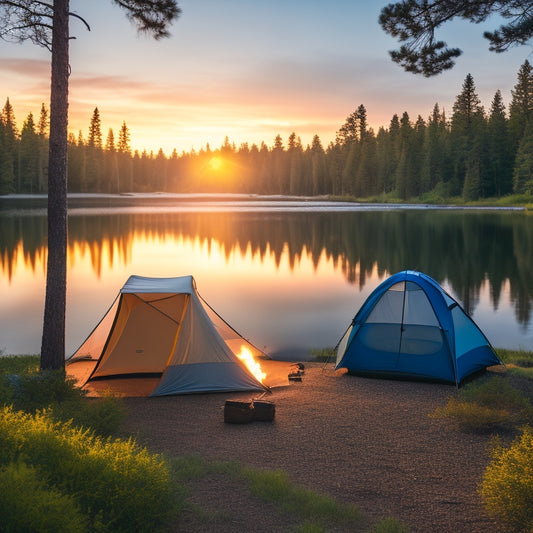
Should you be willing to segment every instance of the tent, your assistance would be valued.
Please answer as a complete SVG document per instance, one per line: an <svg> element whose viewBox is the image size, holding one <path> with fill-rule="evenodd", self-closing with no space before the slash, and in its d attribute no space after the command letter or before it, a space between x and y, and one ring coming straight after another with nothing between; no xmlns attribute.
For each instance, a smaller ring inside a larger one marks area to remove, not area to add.
<svg viewBox="0 0 533 533"><path fill-rule="evenodd" d="M402 271L391 276L377 287L369 296L356 315L337 347L336 368L346 368L351 374L431 380L459 384L468 376L489 366L501 364L485 335L454 299L430 276L414 271Z"/></svg>
<svg viewBox="0 0 533 533"><path fill-rule="evenodd" d="M100 380L115 378L150 378L143 381L136 380L134 387L148 387L147 395L155 396L194 393L234 391L265 391L269 388L261 382L262 376L255 376L240 356L252 357L252 367L268 357L240 335L209 307L199 294L192 276L169 278L154 278L131 276L122 288L111 307L83 344L66 362L67 373L83 383L86 388Z"/></svg>

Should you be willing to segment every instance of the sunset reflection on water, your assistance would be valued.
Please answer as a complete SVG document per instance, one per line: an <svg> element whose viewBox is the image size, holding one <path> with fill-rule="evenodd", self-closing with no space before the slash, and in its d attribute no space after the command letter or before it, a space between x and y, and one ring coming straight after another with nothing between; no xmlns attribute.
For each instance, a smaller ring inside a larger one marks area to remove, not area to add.
<svg viewBox="0 0 533 533"><path fill-rule="evenodd" d="M144 231L135 231L126 239L104 238L101 243L71 242L68 248L67 335L67 353L73 352L82 342L103 315L130 274L154 277L169 277L193 274L201 294L214 309L237 330L260 348L284 356L292 352L300 358L306 357L311 347L321 348L334 344L361 297L344 279L338 263L323 250L318 259L304 248L296 255L285 245L280 253L269 249L253 249L250 242L243 250L239 244L230 248L216 240L171 233L162 235ZM32 254L24 254L20 246L8 262L3 261L0 289L7 297L0 302L0 315L3 319L0 346L7 353L34 353L39 351L46 264L46 251L44 247ZM340 313L345 319L335 329L324 325L323 315L330 312ZM302 337L301 328L294 328L295 322L314 321L313 332ZM25 316L27 320L19 321L19 316ZM370 275L369 286L374 285Z"/></svg>
<svg viewBox="0 0 533 533"><path fill-rule="evenodd" d="M364 300L388 275L407 268L418 269L435 278L469 311L495 346L533 349L533 265L529 264L533 218L518 214L417 211L368 211L341 213L335 207L331 212L310 210L307 203L304 212L267 211L264 205L255 212L248 205L245 212L216 212L187 210L125 207L107 209L86 207L69 211L67 315L66 348L69 355L81 344L102 317L129 276L168 277L194 275L199 292L213 308L241 334L276 358L308 358L312 348L329 348L335 346ZM0 350L4 353L37 353L40 348L46 264L46 216L42 209L2 212L0 207Z"/></svg>

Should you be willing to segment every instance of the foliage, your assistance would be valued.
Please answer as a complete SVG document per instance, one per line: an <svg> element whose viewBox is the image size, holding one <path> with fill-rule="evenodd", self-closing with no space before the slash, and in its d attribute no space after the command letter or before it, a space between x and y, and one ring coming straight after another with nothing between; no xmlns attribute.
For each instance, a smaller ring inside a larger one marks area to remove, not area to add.
<svg viewBox="0 0 533 533"><path fill-rule="evenodd" d="M294 530L300 532L319 532L326 531L330 528L341 527L353 529L354 525L359 525L363 518L362 511L355 506L340 504L330 497L290 484L287 475L282 471L266 471L245 467L235 462L207 462L203 459L196 456L189 456L174 459L172 465L174 476L181 481L199 480L204 477L211 480L216 476L220 478L231 477L245 482L253 494L264 501L277 503L284 513L289 514L292 519L296 518L299 525ZM402 529L394 530L389 530L402 532Z"/></svg>
<svg viewBox="0 0 533 533"><path fill-rule="evenodd" d="M60 371L38 371L39 361L38 356L2 356L0 360L0 404L11 405L16 409L31 413L44 408L49 408L50 416L56 421L72 421L74 425L88 428L100 435L110 435L114 433L125 416L125 411L121 402L118 398L108 395L98 398L87 398L84 391L75 386L74 381L65 378L65 374Z"/></svg>
<svg viewBox="0 0 533 533"><path fill-rule="evenodd" d="M518 350L498 349L497 351L498 355L504 364L512 364L524 367L533 367L533 352L524 350Z"/></svg>
<svg viewBox="0 0 533 533"><path fill-rule="evenodd" d="M12 407L4 407L0 412L0 465L7 467L21 461L35 470L46 485L74 498L78 507L91 523L91 528L97 528L101 531L160 531L173 512L171 479L168 465L161 456L149 454L147 450L138 446L133 440L112 440L94 436L89 431L76 428L70 424L54 422L47 411L38 412L34 415L13 411Z"/></svg>
<svg viewBox="0 0 533 533"><path fill-rule="evenodd" d="M491 455L491 461L484 473L482 483L479 490L489 513L517 530L524 531L533 531L533 468L533 430L528 426L518 438L508 448L499 445L494 448Z"/></svg>
<svg viewBox="0 0 533 533"><path fill-rule="evenodd" d="M311 349L311 354L315 360L320 361L328 362L329 361L335 361L336 354L334 348L324 348L320 349Z"/></svg>
<svg viewBox="0 0 533 533"><path fill-rule="evenodd" d="M533 406L530 399L521 391L512 385L507 377L493 376L486 380L479 380L469 384L460 390L457 397L451 397L446 406L437 409L431 416L439 418L452 420L462 428L477 431L492 431L504 429L509 430L533 421Z"/></svg>
<svg viewBox="0 0 533 533"><path fill-rule="evenodd" d="M406 525L393 518L387 517L378 521L371 529L371 533L408 533L409 529Z"/></svg>
<svg viewBox="0 0 533 533"><path fill-rule="evenodd" d="M38 470L19 460L0 467L0 515L2 519L2 532L13 533L24 531L33 531L43 533L54 533L58 532L75 533L87 531L87 522L86 518L79 508L73 496L63 493L54 487L47 484L39 475Z"/></svg>
<svg viewBox="0 0 533 533"><path fill-rule="evenodd" d="M433 76L453 67L456 59L463 52L458 48L449 48L445 42L435 39L436 30L442 25L457 17L477 24L485 21L492 15L496 14L508 22L495 31L483 33L490 43L489 50L497 52L502 52L515 45L524 45L533 35L533 20L530 12L532 2L521 0L510 0L498 2L489 1L451 0L406 0L390 4L383 8L379 20L383 30L403 43L398 50L390 52L392 59L403 67L406 71L427 76Z"/></svg>
<svg viewBox="0 0 533 533"><path fill-rule="evenodd" d="M504 427L509 422L510 414L508 410L481 405L475 402L460 401L452 396L445 407L439 408L430 416L437 418L450 419L457 423L461 428L480 432L493 430Z"/></svg>
<svg viewBox="0 0 533 533"><path fill-rule="evenodd" d="M90 117L87 136L70 134L68 141L69 191L87 193L117 193L137 191L281 194L289 195L329 195L334 198L383 202L468 203L501 201L503 205L532 203L530 176L530 129L526 128L528 117L533 119L533 70L527 60L520 69L508 114L498 89L487 114L481 104L472 75L468 74L453 106L453 114L448 118L436 103L428 118L394 114L388 128L383 127L376 133L369 126L365 105L359 105L338 130L335 142L324 148L317 134L306 148L294 132L289 136L286 147L280 135L276 136L272 146L243 143L238 148L226 138L222 147L213 150L209 147L178 155L175 149L169 157L161 149L157 154L144 150L131 152L129 130L125 122L120 127L117 144L111 128L103 144L98 107ZM16 128L13 108L8 97L0 122L0 193L46 192L45 171L47 149L46 120L38 127L29 115L24 124L24 137Z"/></svg>

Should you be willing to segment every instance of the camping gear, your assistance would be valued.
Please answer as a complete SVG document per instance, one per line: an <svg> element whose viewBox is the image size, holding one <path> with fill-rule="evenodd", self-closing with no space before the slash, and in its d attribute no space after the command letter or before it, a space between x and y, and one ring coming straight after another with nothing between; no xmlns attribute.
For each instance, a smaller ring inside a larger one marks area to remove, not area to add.
<svg viewBox="0 0 533 533"><path fill-rule="evenodd" d="M247 423L254 421L273 421L275 414L275 405L272 401L263 400L262 397L250 401L234 400L226 400L224 407L224 423L240 424Z"/></svg>
<svg viewBox="0 0 533 533"><path fill-rule="evenodd" d="M272 421L275 416L275 404L270 401L258 399L259 400L253 400L253 421Z"/></svg>
<svg viewBox="0 0 533 533"><path fill-rule="evenodd" d="M337 352L336 369L345 368L352 374L391 377L416 378L459 384L468 376L489 366L502 364L485 335L454 299L431 277L419 272L406 270L392 275L373 291L359 310L345 334L339 342Z"/></svg>
<svg viewBox="0 0 533 533"><path fill-rule="evenodd" d="M67 361L67 373L80 376L80 371L76 372L76 367L82 369L88 362L92 363L82 380L86 388L96 380L122 378L126 381L132 378L149 378L142 381L135 379L132 387L148 387L148 391L138 394L152 396L212 392L239 391L265 391L269 389L249 369L239 357L243 353L251 357L257 364L269 357L247 341L232 328L201 299L192 276L169 278L155 278L131 276L122 288L110 309L79 349Z"/></svg>
<svg viewBox="0 0 533 533"><path fill-rule="evenodd" d="M224 422L227 423L239 424L252 422L253 419L254 409L252 401L248 401L226 400L224 408Z"/></svg>

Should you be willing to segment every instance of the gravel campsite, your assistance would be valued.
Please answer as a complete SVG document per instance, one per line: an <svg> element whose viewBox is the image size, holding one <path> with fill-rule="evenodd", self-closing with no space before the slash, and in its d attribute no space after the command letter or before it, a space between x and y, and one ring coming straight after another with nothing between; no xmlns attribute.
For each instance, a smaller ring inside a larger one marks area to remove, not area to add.
<svg viewBox="0 0 533 533"><path fill-rule="evenodd" d="M446 403L455 390L453 386L433 383L389 380L357 377L333 370L333 364L306 363L302 381L292 381L263 397L275 404L275 418L271 421L231 424L224 422L224 407L227 400L247 400L259 397L259 393L222 393L172 396L152 398L124 398L128 413L122 429L135 437L140 444L170 457L196 455L208 461L237 461L243 465L266 470L284 470L293 484L334 497L338 502L358 505L371 522L385 516L394 517L406 525L411 532L442 532L467 533L500 531L498 524L487 515L477 490L489 458L487 452L490 435L463 431L440 419L431 418L430 414ZM257 500L237 482L202 482L191 491L191 501L216 516L208 529L222 532L239 532L288 531L287 517L273 511L270 505ZM206 523L184 514L177 530L190 532L205 531ZM231 508L231 518L216 519L217 513Z"/></svg>

